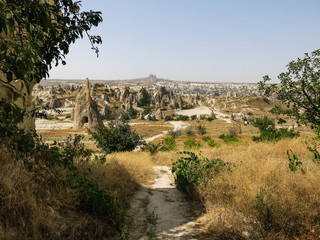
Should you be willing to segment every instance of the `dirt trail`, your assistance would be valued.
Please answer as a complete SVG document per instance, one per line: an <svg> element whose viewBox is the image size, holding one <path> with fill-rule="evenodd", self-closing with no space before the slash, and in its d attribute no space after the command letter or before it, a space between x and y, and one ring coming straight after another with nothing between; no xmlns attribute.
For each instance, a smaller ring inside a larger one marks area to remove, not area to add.
<svg viewBox="0 0 320 240"><path fill-rule="evenodd" d="M176 131L180 129L183 129L190 125L191 124L181 121L171 121L169 122L173 127L173 129L171 130ZM144 139L147 143L152 141L169 133L167 132L169 131L163 131L163 133L159 134L149 138L145 139Z"/></svg>
<svg viewBox="0 0 320 240"><path fill-rule="evenodd" d="M163 166L155 166L156 176L155 182L149 187L142 187L135 196L128 214L130 219L132 219L131 231L129 234L129 240L163 239L174 239L187 240L196 239L197 234L193 228L196 224L191 220L195 219L194 214L191 210L189 203L185 198L184 195L177 190L174 184L174 180L169 167Z"/></svg>

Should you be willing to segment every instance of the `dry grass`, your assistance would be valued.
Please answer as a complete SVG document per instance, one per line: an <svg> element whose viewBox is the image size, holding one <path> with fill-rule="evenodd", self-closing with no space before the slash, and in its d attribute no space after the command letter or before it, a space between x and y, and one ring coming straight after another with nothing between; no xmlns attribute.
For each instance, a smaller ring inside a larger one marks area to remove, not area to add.
<svg viewBox="0 0 320 240"><path fill-rule="evenodd" d="M296 139L281 141L275 144L269 143L252 143L245 145L225 145L216 149L201 149L202 155L216 158L220 158L233 164L232 171L227 171L214 178L206 187L199 188L200 194L205 200L205 204L208 212L202 220L208 232L223 239L227 236L240 236L236 239L245 239L246 232L250 235L250 239L262 238L267 239L291 239L295 236L302 236L302 240L312 235L311 231L320 221L319 213L320 209L320 174L319 167L310 160L311 154L306 149L306 145ZM306 174L289 172L286 149L291 149L301 157Z"/></svg>
<svg viewBox="0 0 320 240"><path fill-rule="evenodd" d="M109 226L111 220L106 221L100 216L83 211L83 196L80 197L77 191L63 185L63 180L69 173L67 169L61 168L54 169L60 173L53 172L39 159L40 153L33 156L21 154L14 150L9 150L4 144L0 142L0 239L12 240L19 239L106 239L116 231ZM122 212L129 206L130 198L140 184L147 184L153 177L153 165L149 155L142 152L126 153L119 153L108 156L106 163L102 165L95 162L82 162L77 164L78 174L86 179L94 179L101 189L107 189L108 194L112 195L115 206Z"/></svg>
<svg viewBox="0 0 320 240"><path fill-rule="evenodd" d="M93 236L101 237L109 234L110 227L96 218L83 213L77 210L78 200L78 195L74 190L63 188L56 178L54 173L49 170L43 163L36 161L34 157L19 154L15 151L10 150L1 142L0 150L0 239L12 240L21 239L88 239Z"/></svg>
<svg viewBox="0 0 320 240"><path fill-rule="evenodd" d="M167 131L172 129L172 126L167 124L165 124L162 122L149 122L143 121L142 124L138 124L131 126L131 130L136 132L140 135L142 139L148 138L159 134L163 133L163 131ZM148 124L145 124L146 123Z"/></svg>
<svg viewBox="0 0 320 240"><path fill-rule="evenodd" d="M108 158L108 163L116 162L127 170L136 182L141 185L147 184L153 177L154 172L153 168L153 164L151 158L149 154L144 152L121 152L123 153L119 153L111 154Z"/></svg>

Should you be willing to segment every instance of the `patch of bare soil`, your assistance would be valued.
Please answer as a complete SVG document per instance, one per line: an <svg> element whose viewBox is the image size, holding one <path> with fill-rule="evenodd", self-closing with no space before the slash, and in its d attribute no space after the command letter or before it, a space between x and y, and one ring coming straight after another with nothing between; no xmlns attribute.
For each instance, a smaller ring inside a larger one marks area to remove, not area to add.
<svg viewBox="0 0 320 240"><path fill-rule="evenodd" d="M153 184L148 187L143 187L138 191L133 200L128 215L131 221L131 225L128 238L131 240L158 239L178 239L182 240L205 239L197 237L198 235L196 230L195 215L189 202L185 198L183 194L177 190L174 184L174 180L169 167L163 166L155 166L156 178Z"/></svg>

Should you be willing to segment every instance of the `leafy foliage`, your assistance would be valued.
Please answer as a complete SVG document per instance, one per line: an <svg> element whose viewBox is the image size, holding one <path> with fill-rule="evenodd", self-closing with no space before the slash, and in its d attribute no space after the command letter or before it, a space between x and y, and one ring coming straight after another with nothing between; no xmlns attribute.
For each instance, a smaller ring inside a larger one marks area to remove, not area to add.
<svg viewBox="0 0 320 240"><path fill-rule="evenodd" d="M191 120L196 120L197 119L197 115L192 115L190 116Z"/></svg>
<svg viewBox="0 0 320 240"><path fill-rule="evenodd" d="M18 159L11 159L13 161L23 160L26 167L31 171L40 166L44 169L49 170L50 176L43 176L44 180L54 179L56 187L62 188L68 191L73 190L76 194L75 202L73 207L89 216L94 216L105 223L120 231L124 222L124 214L117 204L114 197L109 190L100 188L95 180L91 179L89 168L87 174L81 174L78 169L78 163L88 162L92 154L91 150L86 149L81 141L84 137L81 135L69 136L65 141L59 142L55 142L51 144L44 143L42 139L35 133L26 133L23 129L19 129L17 125L22 121L24 113L19 108L8 104L4 104L0 112L0 130L2 137L0 142L6 142L8 147L15 152ZM90 229L88 229L89 232L94 235ZM32 159L31 165L29 160Z"/></svg>
<svg viewBox="0 0 320 240"><path fill-rule="evenodd" d="M102 151L108 154L114 152L131 151L135 149L138 145L143 144L139 136L136 132L132 132L130 127L128 123L123 121L121 122L110 122L107 127L103 126L98 126L95 132L89 131L93 138L96 142L98 147L102 149Z"/></svg>
<svg viewBox="0 0 320 240"><path fill-rule="evenodd" d="M189 116L187 115L180 115L176 117L175 120L176 121L189 121Z"/></svg>
<svg viewBox="0 0 320 240"><path fill-rule="evenodd" d="M172 151L176 149L176 142L174 137L168 137L164 138L162 142L162 146L160 150L163 151Z"/></svg>
<svg viewBox="0 0 320 240"><path fill-rule="evenodd" d="M260 136L254 136L252 137L253 141L278 141L282 139L298 137L300 135L299 132L294 132L293 130L289 130L285 128L276 129L275 125L274 120L270 119L266 116L262 117L253 119L252 125L259 128L260 132Z"/></svg>
<svg viewBox="0 0 320 240"><path fill-rule="evenodd" d="M229 166L229 163L225 162L219 158L215 159L201 158L201 156L197 156L195 153L191 152L184 151L179 153L189 155L186 157L182 157L172 163L172 173L175 174L175 182L179 190L187 194L192 197L194 189L201 184L206 184L209 176L212 177L212 174L218 174L224 167Z"/></svg>
<svg viewBox="0 0 320 240"><path fill-rule="evenodd" d="M287 104L288 109L284 110L284 113L294 116L297 121L305 124L309 123L314 127L319 128L320 124L320 94L319 96L320 88L320 49L314 51L310 54L306 53L303 59L299 58L295 61L291 61L287 66L287 72L281 73L278 77L280 84L270 84L272 85L265 84L270 80L269 76L264 76L263 82L260 82L260 89L263 90L265 95L268 96L276 94L277 99L283 103Z"/></svg>
<svg viewBox="0 0 320 240"><path fill-rule="evenodd" d="M296 172L298 171L298 167L304 174L305 172L302 167L303 167L303 165L301 161L299 161L300 159L300 157L294 154L292 150L287 150L287 154L289 162L289 168L291 172Z"/></svg>
<svg viewBox="0 0 320 240"><path fill-rule="evenodd" d="M36 134L33 130L26 133L24 130L19 128L18 125L23 119L25 112L18 107L12 105L1 100L0 105L0 134L3 139L6 138L10 139L8 144L17 148L17 150L26 153L30 152L35 146L36 142L35 140Z"/></svg>
<svg viewBox="0 0 320 240"><path fill-rule="evenodd" d="M196 129L199 135L203 135L207 133L207 129L205 125L200 124L196 126Z"/></svg>
<svg viewBox="0 0 320 240"><path fill-rule="evenodd" d="M184 148L188 150L189 149L199 149L201 147L201 143L196 141L194 137L190 137L192 138L188 138L185 142L184 140Z"/></svg>
<svg viewBox="0 0 320 240"><path fill-rule="evenodd" d="M161 147L161 143L156 144L154 143L148 143L147 145L143 146L142 150L143 149L145 151L149 151L151 155L155 155L159 151Z"/></svg>
<svg viewBox="0 0 320 240"><path fill-rule="evenodd" d="M194 134L193 130L191 125L189 126L185 129L185 135L188 136L193 136Z"/></svg>
<svg viewBox="0 0 320 240"><path fill-rule="evenodd" d="M98 48L94 45L102 43L100 36L92 36L87 33L93 26L97 26L102 21L101 12L91 11L80 11L81 1L65 0L39 1L21 0L17 1L5 0L0 0L0 31L1 37L0 60L0 70L6 74L8 83L16 79L22 80L27 87L31 81L35 80L38 82L43 78L48 77L52 64L58 65L59 63L66 64L65 57L69 52L69 46L86 33L92 45L92 49L98 54Z"/></svg>
<svg viewBox="0 0 320 240"><path fill-rule="evenodd" d="M226 143L230 143L239 142L239 139L233 135L231 134L226 134L228 135L222 134L219 136L219 139L221 139Z"/></svg>
<svg viewBox="0 0 320 240"><path fill-rule="evenodd" d="M169 130L168 132L168 136L169 135L173 137L181 136L182 133L180 129L175 130L173 129L174 130Z"/></svg>
<svg viewBox="0 0 320 240"><path fill-rule="evenodd" d="M214 120L216 118L212 116L209 117L208 116L206 120L210 122Z"/></svg>
<svg viewBox="0 0 320 240"><path fill-rule="evenodd" d="M214 147L218 146L218 143L215 142L214 139L213 139L209 136L203 136L202 139L204 141L209 145L207 146Z"/></svg>

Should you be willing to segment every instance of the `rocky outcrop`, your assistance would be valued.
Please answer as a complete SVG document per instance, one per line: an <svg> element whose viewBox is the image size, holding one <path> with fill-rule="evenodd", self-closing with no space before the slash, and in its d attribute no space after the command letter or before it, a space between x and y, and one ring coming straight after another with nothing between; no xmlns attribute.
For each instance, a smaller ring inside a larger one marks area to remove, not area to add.
<svg viewBox="0 0 320 240"><path fill-rule="evenodd" d="M137 97L137 101L141 106L145 105L149 103L150 105L150 95L148 91L143 87L142 87L139 92Z"/></svg>
<svg viewBox="0 0 320 240"><path fill-rule="evenodd" d="M61 107L62 105L61 101L54 95L53 95L50 102L48 107L51 109L55 109Z"/></svg>
<svg viewBox="0 0 320 240"><path fill-rule="evenodd" d="M151 121L155 121L156 120L155 116L150 113L148 114L143 118L146 120Z"/></svg>
<svg viewBox="0 0 320 240"><path fill-rule="evenodd" d="M69 108L72 107L72 103L73 105L72 101L71 101L67 99L65 99L64 106L65 108Z"/></svg>
<svg viewBox="0 0 320 240"><path fill-rule="evenodd" d="M101 124L102 124L101 116L99 112L96 104L92 99L90 95L90 89L88 77L85 81L84 85L80 92L77 94L75 107L74 112L74 128L77 129L84 128L82 127L94 128Z"/></svg>
<svg viewBox="0 0 320 240"><path fill-rule="evenodd" d="M107 104L103 106L101 113L102 117L106 120L109 120L111 118L112 112L109 106Z"/></svg>
<svg viewBox="0 0 320 240"><path fill-rule="evenodd" d="M33 87L36 83L36 81L33 81L30 83L28 89L25 85L22 80L14 80L9 83L7 80L7 76L0 70L0 99L15 105L19 107L26 112L26 113L23 119L23 122L19 124L19 127L26 130L35 129L35 118L33 113L32 96Z"/></svg>
<svg viewBox="0 0 320 240"><path fill-rule="evenodd" d="M155 114L154 116L156 120L164 120L165 118L165 114L160 110L162 109L158 109Z"/></svg>
<svg viewBox="0 0 320 240"><path fill-rule="evenodd" d="M130 93L130 88L129 87L125 87L124 91L121 93L120 101L121 100L122 102L126 102L125 101L129 95Z"/></svg>

